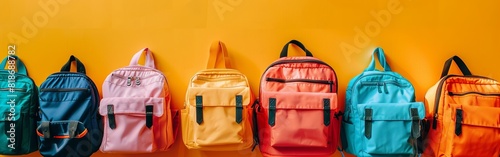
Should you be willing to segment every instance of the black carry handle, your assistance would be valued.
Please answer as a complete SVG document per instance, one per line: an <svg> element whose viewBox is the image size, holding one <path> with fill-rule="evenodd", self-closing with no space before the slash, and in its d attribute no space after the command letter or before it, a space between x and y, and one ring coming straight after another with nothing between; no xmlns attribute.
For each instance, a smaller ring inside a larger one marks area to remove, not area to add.
<svg viewBox="0 0 500 157"><path fill-rule="evenodd" d="M288 45L291 44L297 45L299 47L306 53L306 57L307 56L313 57L312 53L308 50L305 47L302 43L296 40L292 40L290 41L286 44L285 45L282 50L280 56L280 58L287 57L288 53Z"/></svg>
<svg viewBox="0 0 500 157"><path fill-rule="evenodd" d="M448 74L452 61L456 61L455 62L463 74L463 75L468 76L472 75L470 71L463 61L459 57L455 55L456 56L454 56L450 58L445 62L441 77L442 78Z"/></svg>
<svg viewBox="0 0 500 157"><path fill-rule="evenodd" d="M76 63L77 72L81 73L86 74L86 71L84 66L82 62L74 56L72 54L71 56L66 64L61 68L61 72L65 71L68 72L70 71L71 64L74 60Z"/></svg>

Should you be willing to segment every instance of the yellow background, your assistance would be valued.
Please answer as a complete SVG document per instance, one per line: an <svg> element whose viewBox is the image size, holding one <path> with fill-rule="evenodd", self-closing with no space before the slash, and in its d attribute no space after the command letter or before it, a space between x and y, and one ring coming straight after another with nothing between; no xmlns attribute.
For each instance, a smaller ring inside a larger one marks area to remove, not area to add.
<svg viewBox="0 0 500 157"><path fill-rule="evenodd" d="M417 91L417 99L422 102L425 91L438 80L444 61L453 55L459 55L467 64L473 73L496 78L500 77L499 63L500 53L500 1L494 0L475 1L453 0L345 0L341 1L325 0L193 0L147 1L110 0L2 0L0 4L0 44L6 56L8 44L16 44L17 54L25 62L32 77L39 86L49 74L59 71L72 53L85 63L89 75L99 87L108 74L119 67L127 66L133 54L142 48L149 47L154 53L159 69L163 71L167 77L173 97L173 104L177 107L181 107L188 82L194 73L205 68L208 57L208 50L212 41L220 40L226 43L233 66L248 76L254 91L257 95L260 76L268 65L279 57L279 53L283 45L291 39L301 40L315 56L330 64L338 72L340 99L344 97L348 81L367 67L373 49L377 46L384 47L391 68L411 80ZM225 153L219 152L204 152L186 150L179 136L171 151L140 156L158 157L171 156L207 157L230 156L260 156L258 151L251 153L247 151ZM380 20L376 15L388 13L391 17ZM106 155L96 152L95 157L111 156L120 157L127 155ZM291 55L304 55L299 51L292 50ZM37 151L30 156L39 156Z"/></svg>

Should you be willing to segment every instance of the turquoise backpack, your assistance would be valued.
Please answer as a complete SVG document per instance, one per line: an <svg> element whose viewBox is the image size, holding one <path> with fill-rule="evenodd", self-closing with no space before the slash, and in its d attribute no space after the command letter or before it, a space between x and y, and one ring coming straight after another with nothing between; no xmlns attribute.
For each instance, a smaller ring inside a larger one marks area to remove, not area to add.
<svg viewBox="0 0 500 157"><path fill-rule="evenodd" d="M396 72L393 72L387 63L382 48L376 48L373 53L372 59L370 65L364 71L349 82L346 93L345 111L342 123L342 128L341 137L343 149L349 153L359 156L373 157L378 156L390 157L418 155L417 143L420 134L421 120L424 118L425 110L423 102L415 102L415 92L414 88L410 82ZM375 70L375 56L379 59L384 71Z"/></svg>
<svg viewBox="0 0 500 157"><path fill-rule="evenodd" d="M38 114L38 108L39 104L38 99L38 88L32 79L28 76L26 68L22 61L16 56L12 55L5 58L0 65L2 67L0 71L0 115L0 132L0 154L3 155L18 155L27 154L38 150L38 139L35 131ZM14 67L18 72L13 71Z"/></svg>

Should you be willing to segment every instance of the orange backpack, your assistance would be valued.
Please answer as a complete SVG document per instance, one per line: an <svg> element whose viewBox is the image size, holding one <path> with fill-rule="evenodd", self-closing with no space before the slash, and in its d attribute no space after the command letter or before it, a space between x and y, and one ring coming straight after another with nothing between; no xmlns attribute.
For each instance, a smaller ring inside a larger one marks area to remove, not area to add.
<svg viewBox="0 0 500 157"><path fill-rule="evenodd" d="M489 157L496 157L500 156L500 84L496 80L482 76L472 75L463 61L458 56L454 56L445 62L444 68L439 82L429 89L425 97L427 115L426 116L430 123L427 139L424 143L425 148L424 152L424 156L439 157L443 156L448 157L466 156ZM464 75L447 75L452 61L456 63Z"/></svg>

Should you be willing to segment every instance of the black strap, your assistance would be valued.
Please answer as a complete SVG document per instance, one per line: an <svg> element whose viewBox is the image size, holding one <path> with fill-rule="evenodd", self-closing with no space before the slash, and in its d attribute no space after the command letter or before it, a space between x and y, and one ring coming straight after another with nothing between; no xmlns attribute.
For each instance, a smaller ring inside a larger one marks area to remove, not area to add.
<svg viewBox="0 0 500 157"><path fill-rule="evenodd" d="M254 151L256 147L260 142L258 134L259 134L258 128L257 111L257 107L259 106L255 106L259 104L259 102L257 99L252 106L253 118L253 134L254 144L252 148L252 151Z"/></svg>
<svg viewBox="0 0 500 157"><path fill-rule="evenodd" d="M76 63L77 72L86 74L85 66L83 64L79 59L72 55L71 55L67 63L61 68L61 72L65 71L68 72L69 72L71 68L71 64L74 60Z"/></svg>
<svg viewBox="0 0 500 157"><path fill-rule="evenodd" d="M410 112L412 119L411 135L410 139L414 154L413 153L414 157L417 157L419 152L419 147L418 143L419 139L421 136L421 126L422 128L420 117L418 112L418 108L412 108L411 107Z"/></svg>
<svg viewBox="0 0 500 157"><path fill-rule="evenodd" d="M430 120L426 119L423 119L422 122L422 127L421 131L422 129L421 137L422 139L426 139L427 135L428 131L429 133L431 123Z"/></svg>
<svg viewBox="0 0 500 157"><path fill-rule="evenodd" d="M348 147L348 143L345 131L345 128L340 128L340 137L341 135L340 139L341 137L342 150L346 150ZM346 123L347 122L344 122L342 123ZM347 125L349 124L345 124Z"/></svg>
<svg viewBox="0 0 500 157"><path fill-rule="evenodd" d="M71 121L70 123L69 121L68 130L69 138L73 138L75 137L78 124L78 122L76 121Z"/></svg>
<svg viewBox="0 0 500 157"><path fill-rule="evenodd" d="M41 121L40 131L42 132L43 136L43 138L47 138L45 139L51 138L50 129L50 122L46 121L42 122Z"/></svg>
<svg viewBox="0 0 500 157"><path fill-rule="evenodd" d="M112 104L108 104L110 105L107 105L107 113L109 126L111 129L115 129L116 127L116 125L114 113L114 106Z"/></svg>
<svg viewBox="0 0 500 157"><path fill-rule="evenodd" d="M456 119L455 123L456 121L455 128L455 134L458 136L460 136L462 132L462 128L463 114L463 110L461 109L456 109Z"/></svg>
<svg viewBox="0 0 500 157"><path fill-rule="evenodd" d="M429 120L425 119L424 118L421 122L422 127L421 130L421 136L417 139L418 141L418 151L419 153L423 153L425 146L424 147L423 142L426 138L428 134L428 132L430 129L430 124L431 124Z"/></svg>
<svg viewBox="0 0 500 157"><path fill-rule="evenodd" d="M371 109L365 109L365 137L369 139L370 139L372 135L371 133L372 129L372 125L373 117L372 119L373 114L373 110Z"/></svg>
<svg viewBox="0 0 500 157"><path fill-rule="evenodd" d="M331 108L330 103L330 99L323 99L324 111L324 125L326 126L330 125L330 115L331 111L330 110Z"/></svg>
<svg viewBox="0 0 500 157"><path fill-rule="evenodd" d="M153 123L153 109L154 111L153 105L147 105L145 106L146 114L146 127L148 127L150 129L152 127Z"/></svg>
<svg viewBox="0 0 500 157"><path fill-rule="evenodd" d="M419 136L420 138L420 117L418 113L418 109L416 108L411 108L410 111L411 111L412 121L412 129L411 127L412 138L414 138L416 140Z"/></svg>
<svg viewBox="0 0 500 157"><path fill-rule="evenodd" d="M472 75L470 71L464 62L458 56L454 56L450 58L445 62L443 69L441 77L442 78L447 75L448 75L449 70L451 66L452 61L456 61L455 62L463 74L463 75L468 76Z"/></svg>
<svg viewBox="0 0 500 157"><path fill-rule="evenodd" d="M292 40L290 41L286 44L285 45L282 50L280 56L280 58L287 57L288 55L288 46L289 44L293 44L297 46L303 50L306 54L306 56L308 56L313 57L312 53L308 50L305 47L302 43L296 40Z"/></svg>
<svg viewBox="0 0 500 157"><path fill-rule="evenodd" d="M275 121L276 107L276 98L269 98L269 116L268 123L270 126L274 126L275 125Z"/></svg>
<svg viewBox="0 0 500 157"><path fill-rule="evenodd" d="M410 137L410 142L412 146L413 152L413 157L417 157L419 156L418 153L419 153L418 148L418 140L415 138Z"/></svg>
<svg viewBox="0 0 500 157"><path fill-rule="evenodd" d="M198 124L201 124L203 121L203 100L202 96L196 96L196 120Z"/></svg>
<svg viewBox="0 0 500 157"><path fill-rule="evenodd" d="M239 125L242 121L242 112L243 108L242 101L242 95L236 95L236 121Z"/></svg>

